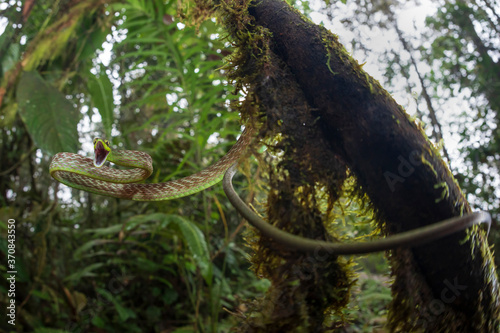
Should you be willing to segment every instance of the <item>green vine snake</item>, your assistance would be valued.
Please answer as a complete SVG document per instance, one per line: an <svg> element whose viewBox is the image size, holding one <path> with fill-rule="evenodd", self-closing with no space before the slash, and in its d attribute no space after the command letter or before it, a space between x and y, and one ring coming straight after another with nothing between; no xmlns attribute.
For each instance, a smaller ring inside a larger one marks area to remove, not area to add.
<svg viewBox="0 0 500 333"><path fill-rule="evenodd" d="M199 192L219 182L227 169L239 159L253 137L253 131L245 130L235 145L229 150L227 154L214 164L199 172L184 178L160 183L145 184L137 183L149 177L153 171L152 158L147 154L140 151L124 150L112 151L108 141L98 138L94 140L94 159L87 158L80 155L66 152L56 154L53 158L49 168L52 177L64 184L75 188L102 195L125 199L141 201L159 201L179 198ZM118 170L104 165L106 160L122 166L133 168L125 170Z"/></svg>
<svg viewBox="0 0 500 333"><path fill-rule="evenodd" d="M387 250L399 247L413 247L448 235L476 224L485 223L490 229L491 217L487 212L477 212L449 219L417 229L369 242L347 243L329 242L309 239L288 233L273 226L262 219L247 206L236 193L232 185L232 179L236 171L237 162L249 144L253 136L253 130L245 130L237 142L224 157L209 167L187 177L166 182L149 184L137 183L147 178L152 172L152 158L145 152L125 150L112 151L109 142L98 138L94 140L94 158L90 159L73 153L58 153L53 157L49 169L53 178L66 185L93 193L119 198L141 201L158 201L178 198L199 192L217 183L223 178L223 188L231 203L244 218L264 235L293 251L310 252L321 250L337 255L360 254ZM104 165L106 160L119 165L134 168L125 170L118 170Z"/></svg>

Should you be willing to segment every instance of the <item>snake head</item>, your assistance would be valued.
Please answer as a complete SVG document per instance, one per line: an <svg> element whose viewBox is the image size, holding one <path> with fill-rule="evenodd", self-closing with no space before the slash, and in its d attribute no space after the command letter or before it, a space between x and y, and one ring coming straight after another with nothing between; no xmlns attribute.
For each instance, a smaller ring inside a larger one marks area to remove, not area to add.
<svg viewBox="0 0 500 333"><path fill-rule="evenodd" d="M105 162L108 156L111 151L110 145L108 140L104 140L100 138L95 138L93 142L94 144L94 158L93 162L95 167L101 167Z"/></svg>

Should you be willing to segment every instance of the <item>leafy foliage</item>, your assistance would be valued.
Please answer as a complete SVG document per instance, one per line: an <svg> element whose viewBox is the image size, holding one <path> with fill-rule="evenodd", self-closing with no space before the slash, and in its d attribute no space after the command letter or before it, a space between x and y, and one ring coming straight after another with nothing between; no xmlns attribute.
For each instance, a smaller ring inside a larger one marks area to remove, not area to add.
<svg viewBox="0 0 500 333"><path fill-rule="evenodd" d="M111 132L112 126L114 119L114 114L113 87L111 82L108 76L102 71L98 76L94 76L90 75L88 83L88 89L92 100L92 104L97 108L101 116L103 128L107 137L111 137Z"/></svg>
<svg viewBox="0 0 500 333"><path fill-rule="evenodd" d="M36 145L49 154L53 154L63 151L76 152L78 144L76 133L76 129L78 118L76 111L71 104L60 91L52 87L36 72L23 72L18 85L16 96L20 114L24 122Z"/></svg>

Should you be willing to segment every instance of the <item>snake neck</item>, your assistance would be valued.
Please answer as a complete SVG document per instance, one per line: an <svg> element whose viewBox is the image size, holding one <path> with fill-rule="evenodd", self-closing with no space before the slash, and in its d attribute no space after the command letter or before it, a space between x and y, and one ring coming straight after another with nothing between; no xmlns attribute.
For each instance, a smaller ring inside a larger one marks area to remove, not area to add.
<svg viewBox="0 0 500 333"><path fill-rule="evenodd" d="M121 166L133 168L139 168L145 170L147 173L147 177L152 174L153 168L152 164L153 162L151 156L146 153L141 151L125 150L117 150L110 152L107 158L108 161Z"/></svg>

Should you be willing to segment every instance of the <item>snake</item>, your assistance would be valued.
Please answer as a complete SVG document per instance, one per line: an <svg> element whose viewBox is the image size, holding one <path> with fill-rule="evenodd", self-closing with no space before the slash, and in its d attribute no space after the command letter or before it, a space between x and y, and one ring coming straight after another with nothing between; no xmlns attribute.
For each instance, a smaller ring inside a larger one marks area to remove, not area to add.
<svg viewBox="0 0 500 333"><path fill-rule="evenodd" d="M242 133L238 140L224 156L212 165L196 173L180 179L157 183L138 183L149 177L153 171L152 160L151 156L144 152L131 150L112 150L108 141L100 138L94 139L94 155L93 159L82 156L78 154L66 152L59 153L54 156L49 167L50 175L58 181L68 186L93 193L117 198L141 201L160 201L181 198L201 191L221 181L226 170L239 159L246 149L253 137L253 131L248 126ZM107 161L122 166L132 168L121 170L103 165Z"/></svg>
<svg viewBox="0 0 500 333"><path fill-rule="evenodd" d="M316 252L322 250L334 255L344 255L363 254L389 250L400 247L415 247L446 236L477 224L485 224L489 234L491 215L482 211L448 219L416 229L372 241L351 243L331 242L311 239L288 233L266 222L245 203L234 190L232 180L237 168L238 162L253 138L253 129L246 128L228 153L212 165L192 175L176 180L158 183L138 183L150 176L153 171L151 156L144 152L129 150L112 150L109 141L99 138L94 139L94 159L67 152L58 153L53 158L49 167L50 175L58 181L71 187L93 193L117 198L141 201L159 201L179 198L199 192L217 183L222 180L224 192L235 209L253 226L265 236L292 251L307 252ZM105 161L131 168L123 170L105 166Z"/></svg>

